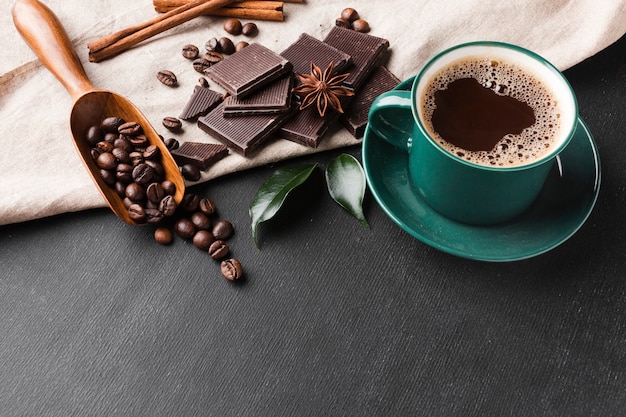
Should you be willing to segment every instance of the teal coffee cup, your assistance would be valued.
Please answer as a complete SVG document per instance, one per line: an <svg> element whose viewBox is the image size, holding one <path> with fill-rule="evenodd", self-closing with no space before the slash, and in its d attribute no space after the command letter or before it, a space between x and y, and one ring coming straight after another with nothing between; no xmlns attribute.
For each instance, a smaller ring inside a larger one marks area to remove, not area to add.
<svg viewBox="0 0 626 417"><path fill-rule="evenodd" d="M498 42L473 42L452 47L431 58L415 77L410 91L394 90L384 93L375 100L369 111L369 127L378 137L407 152L412 189L437 211L452 220L479 225L497 224L511 220L525 211L537 197L560 152L568 145L577 125L577 102L571 86L557 68L539 55L517 46Z"/></svg>

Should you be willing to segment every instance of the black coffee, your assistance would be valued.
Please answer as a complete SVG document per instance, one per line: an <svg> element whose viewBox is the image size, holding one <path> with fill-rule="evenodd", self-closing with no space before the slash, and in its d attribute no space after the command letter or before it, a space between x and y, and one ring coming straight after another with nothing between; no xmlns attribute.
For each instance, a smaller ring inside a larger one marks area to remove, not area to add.
<svg viewBox="0 0 626 417"><path fill-rule="evenodd" d="M432 77L422 96L422 108L426 127L446 150L470 162L490 166L516 166L533 162L549 152L555 145L560 127L560 111L552 94L537 77L519 66L501 60L497 61L480 57L471 57L450 64Z"/></svg>

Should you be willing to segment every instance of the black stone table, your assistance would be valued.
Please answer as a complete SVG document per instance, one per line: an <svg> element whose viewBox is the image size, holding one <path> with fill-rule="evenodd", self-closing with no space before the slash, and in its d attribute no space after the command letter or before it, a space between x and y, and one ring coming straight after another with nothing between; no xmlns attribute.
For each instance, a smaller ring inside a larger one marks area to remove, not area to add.
<svg viewBox="0 0 626 417"><path fill-rule="evenodd" d="M278 217L260 226L260 250L254 246L247 209L256 191L276 166L234 174L191 189L216 201L222 217L231 220L237 229L230 246L245 268L246 280L235 285L221 277L216 262L180 238L170 247L154 243L150 228L135 228L122 223L106 209L69 214L0 228L0 410L2 416L572 416L622 416L626 410L626 43L625 39L565 72L578 97L581 115L596 139L602 164L602 185L597 204L588 221L570 240L542 256L511 263L488 263L457 258L425 245L395 226L368 193L364 207L372 229L366 229L329 199L320 170L301 191L296 190ZM344 151L361 158L359 146L275 165L317 162L322 166Z"/></svg>

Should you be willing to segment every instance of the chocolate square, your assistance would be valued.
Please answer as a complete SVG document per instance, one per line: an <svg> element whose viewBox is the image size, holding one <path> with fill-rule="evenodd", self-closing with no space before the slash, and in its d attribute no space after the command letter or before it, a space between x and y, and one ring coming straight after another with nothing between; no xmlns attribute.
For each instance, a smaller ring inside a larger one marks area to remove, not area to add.
<svg viewBox="0 0 626 417"><path fill-rule="evenodd" d="M324 42L346 53L351 56L353 65L349 67L346 71L350 73L349 77L343 83L346 87L356 91L363 83L374 68L382 64L386 58L389 45L388 40L352 30L334 26L324 40Z"/></svg>
<svg viewBox="0 0 626 417"><path fill-rule="evenodd" d="M232 95L239 98L249 94L292 70L292 65L288 60L258 43L253 43L223 60L213 65L206 70L206 75L222 87Z"/></svg>
<svg viewBox="0 0 626 417"><path fill-rule="evenodd" d="M319 40L303 32L298 40L284 50L280 55L292 62L294 73L310 73L311 61L323 70L333 61L335 68L335 73L342 73L352 62L351 56L330 45Z"/></svg>
<svg viewBox="0 0 626 417"><path fill-rule="evenodd" d="M400 80L385 67L381 66L376 68L368 78L361 88L357 90L350 103L344 111L346 112L340 116L340 121L355 138L360 138L363 136L368 120L369 109L374 99L381 94L394 88L400 81Z"/></svg>
<svg viewBox="0 0 626 417"><path fill-rule="evenodd" d="M292 111L269 115L258 115L235 117L224 117L223 112L224 103L222 103L205 116L198 120L198 127L216 138L241 155L246 156L279 129L281 125L286 119L292 115Z"/></svg>
<svg viewBox="0 0 626 417"><path fill-rule="evenodd" d="M245 97L239 98L232 96L228 96L224 101L223 113L225 117L261 114L274 114L288 111L291 107L291 91L293 83L293 77L288 74Z"/></svg>
<svg viewBox="0 0 626 417"><path fill-rule="evenodd" d="M188 141L181 144L179 148L170 151L172 156L179 166L190 163L196 166L201 170L205 170L219 160L227 156L228 154L228 148L223 144L205 143Z"/></svg>
<svg viewBox="0 0 626 417"><path fill-rule="evenodd" d="M206 114L222 101L223 95L211 89L200 86L196 86L192 94L182 112L179 118L185 120L193 119Z"/></svg>

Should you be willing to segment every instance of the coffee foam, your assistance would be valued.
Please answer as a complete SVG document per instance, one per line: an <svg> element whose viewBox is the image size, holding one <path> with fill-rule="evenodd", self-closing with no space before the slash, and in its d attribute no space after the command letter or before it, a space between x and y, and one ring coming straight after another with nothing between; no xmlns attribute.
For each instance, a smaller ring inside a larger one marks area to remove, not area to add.
<svg viewBox="0 0 626 417"><path fill-rule="evenodd" d="M482 57L468 57L450 64L435 74L428 83L422 96L421 110L424 116L423 121L427 130L443 148L463 159L479 165L498 167L512 167L532 163L548 153L556 146L561 128L559 107L552 94L539 78L515 64ZM491 151L469 151L448 143L434 130L431 120L435 107L435 92L446 88L451 82L463 78L474 78L487 88L491 88L498 94L510 96L529 105L534 110L536 122L519 134L509 134L503 137Z"/></svg>

